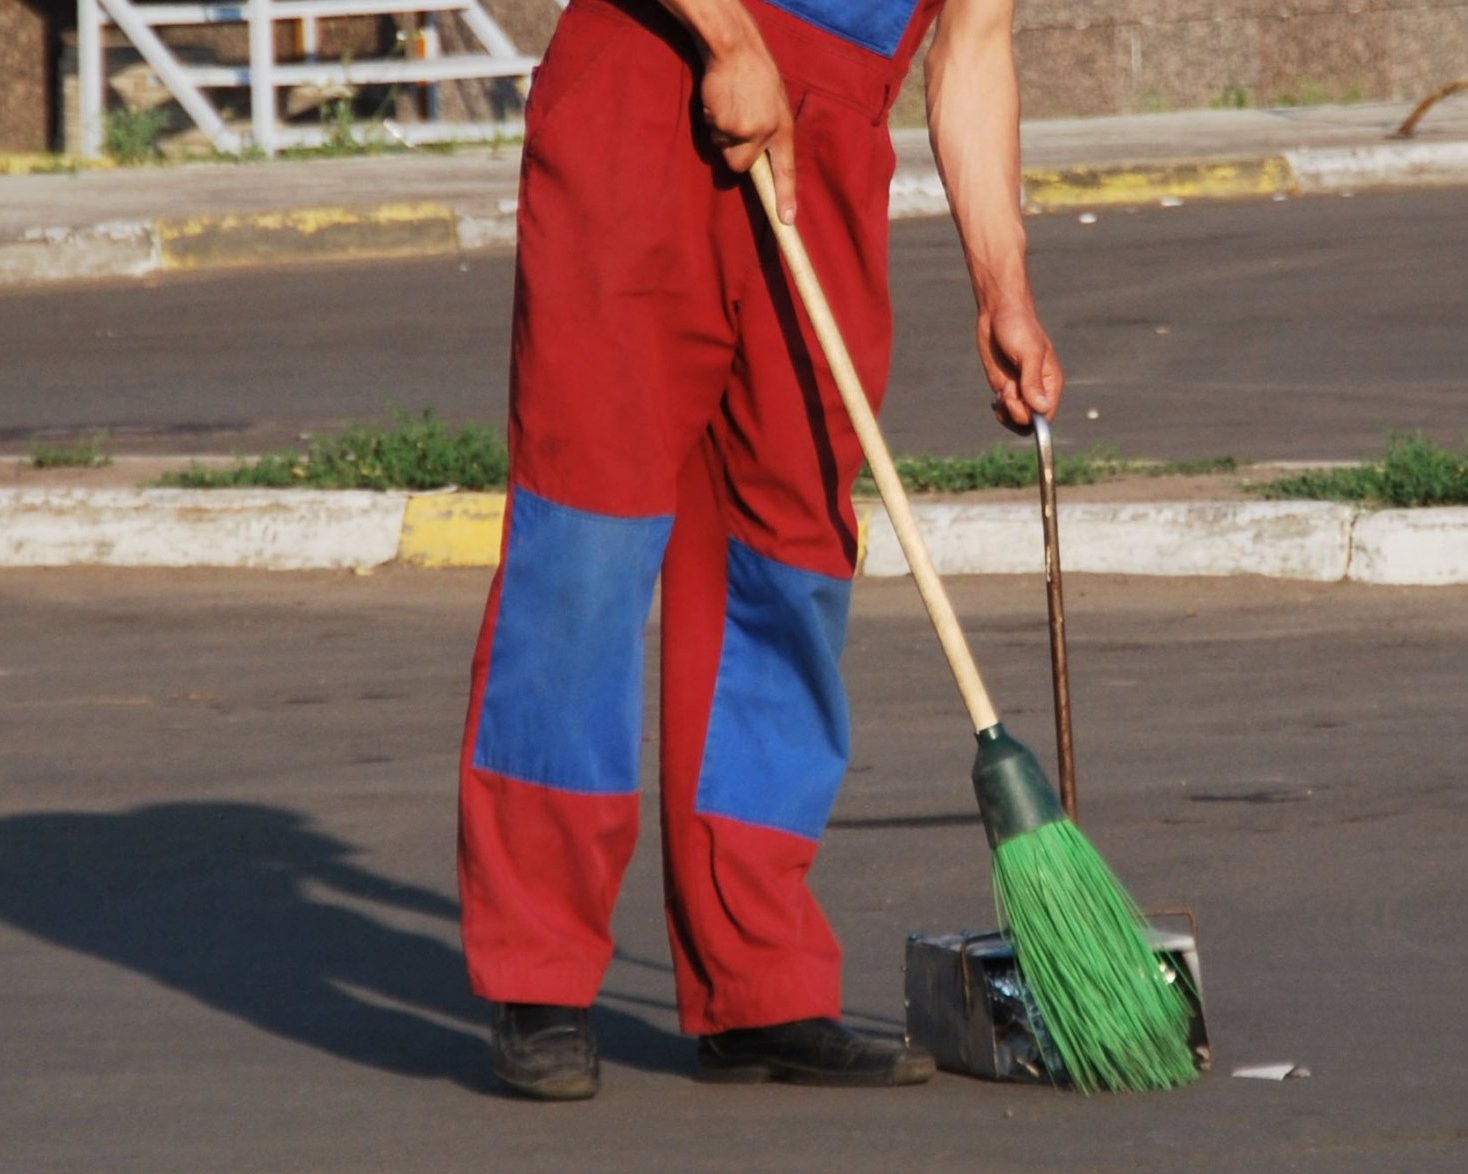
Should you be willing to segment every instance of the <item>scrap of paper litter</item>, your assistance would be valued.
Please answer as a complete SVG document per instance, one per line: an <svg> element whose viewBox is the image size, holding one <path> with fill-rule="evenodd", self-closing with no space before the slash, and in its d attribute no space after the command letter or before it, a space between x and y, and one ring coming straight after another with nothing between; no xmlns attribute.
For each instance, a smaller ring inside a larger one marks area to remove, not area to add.
<svg viewBox="0 0 1468 1174"><path fill-rule="evenodd" d="M1279 1081L1310 1076L1309 1069L1301 1065L1290 1063L1236 1066L1231 1073L1235 1077Z"/></svg>

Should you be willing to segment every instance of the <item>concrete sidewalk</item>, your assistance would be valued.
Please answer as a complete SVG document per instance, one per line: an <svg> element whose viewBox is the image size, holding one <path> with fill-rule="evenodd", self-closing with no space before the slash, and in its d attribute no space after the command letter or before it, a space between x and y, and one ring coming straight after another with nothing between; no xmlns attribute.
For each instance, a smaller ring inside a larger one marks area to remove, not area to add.
<svg viewBox="0 0 1468 1174"><path fill-rule="evenodd" d="M450 156L410 154L366 158L112 170L60 175L0 176L0 285L297 261L424 255L513 245L518 151L465 151ZM497 556L504 500L496 495L182 491L50 487L0 489L0 566L114 565L274 567L370 567L397 560L432 566L489 565ZM1034 122L1024 125L1027 201L1038 210L1178 200L1287 196L1379 186L1468 182L1468 99L1435 107L1408 142L1389 137L1412 110L1408 103L1174 114ZM1201 575L1254 574L1319 581L1432 584L1468 582L1468 510L1366 511L1326 504L1120 501L1062 505L1066 569L1126 574ZM919 514L944 573L1019 573L1041 569L1037 506L920 503ZM946 207L923 132L900 132L893 216L941 214ZM897 575L906 571L880 506L863 506L863 573Z"/></svg>
<svg viewBox="0 0 1468 1174"><path fill-rule="evenodd" d="M0 285L145 274L233 265L440 254L513 244L519 150L466 149L451 155L413 153L357 158L114 169L51 175L0 175ZM1412 109L1406 102L1259 110L1206 110L1167 114L1029 122L1024 125L1026 200L1036 210L1202 199L1279 196L1403 184L1468 183L1468 99L1445 100L1426 116L1411 141L1390 138ZM923 131L902 131L895 136L899 162L893 189L893 216L942 214L947 208Z"/></svg>

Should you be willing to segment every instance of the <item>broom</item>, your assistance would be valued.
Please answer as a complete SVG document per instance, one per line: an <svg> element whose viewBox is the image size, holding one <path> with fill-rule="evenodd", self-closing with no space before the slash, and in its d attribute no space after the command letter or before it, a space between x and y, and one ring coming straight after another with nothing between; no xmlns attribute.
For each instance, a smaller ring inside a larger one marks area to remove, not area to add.
<svg viewBox="0 0 1468 1174"><path fill-rule="evenodd" d="M979 749L971 776L991 847L996 900L1021 971L1070 1081L1079 1091L1164 1089L1190 1081L1197 1075L1189 1042L1191 1012L1185 991L1165 974L1144 936L1145 919L1123 885L1069 818L1033 753L1006 731L987 693L956 616L920 534L888 450L797 229L778 220L770 163L761 155L750 175L856 432L881 497L976 731Z"/></svg>

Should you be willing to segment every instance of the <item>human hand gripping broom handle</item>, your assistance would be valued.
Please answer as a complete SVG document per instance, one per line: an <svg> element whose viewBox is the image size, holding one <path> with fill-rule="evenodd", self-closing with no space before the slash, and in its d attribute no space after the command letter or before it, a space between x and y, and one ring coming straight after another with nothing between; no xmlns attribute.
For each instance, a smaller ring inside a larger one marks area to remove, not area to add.
<svg viewBox="0 0 1468 1174"><path fill-rule="evenodd" d="M762 154L751 169L752 179L823 352L827 360L894 529L976 732L992 728L1000 719L984 685L956 615L913 516L908 499L859 378L796 227L782 223L777 213L773 177L767 157Z"/></svg>

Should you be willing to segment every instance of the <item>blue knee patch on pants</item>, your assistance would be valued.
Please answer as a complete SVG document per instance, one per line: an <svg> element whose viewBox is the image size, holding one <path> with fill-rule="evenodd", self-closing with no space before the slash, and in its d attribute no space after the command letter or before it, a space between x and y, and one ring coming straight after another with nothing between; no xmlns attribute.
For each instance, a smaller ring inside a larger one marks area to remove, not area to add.
<svg viewBox="0 0 1468 1174"><path fill-rule="evenodd" d="M482 704L473 762L476 768L555 788L593 794L631 794L638 786L645 625L672 522L671 517L620 518L567 508L518 488L513 491L499 611L490 652L490 673Z"/></svg>
<svg viewBox="0 0 1468 1174"><path fill-rule="evenodd" d="M739 542L729 542L729 582L725 633L696 803L697 810L815 839L821 836L845 771L850 747L849 711L839 669L851 594L851 582L788 566L763 557Z"/></svg>

